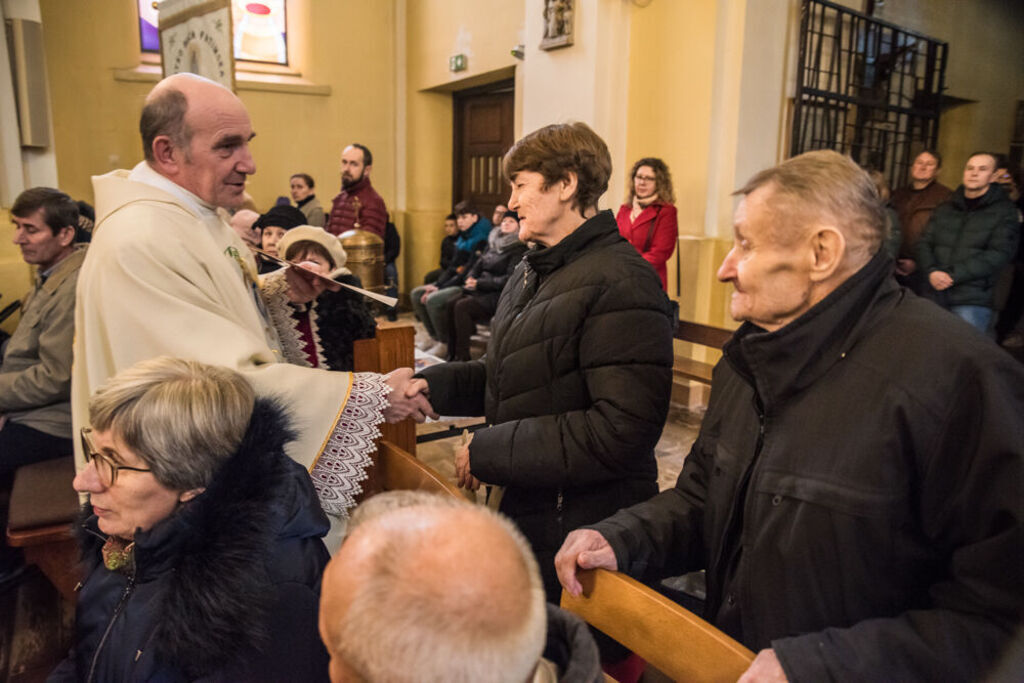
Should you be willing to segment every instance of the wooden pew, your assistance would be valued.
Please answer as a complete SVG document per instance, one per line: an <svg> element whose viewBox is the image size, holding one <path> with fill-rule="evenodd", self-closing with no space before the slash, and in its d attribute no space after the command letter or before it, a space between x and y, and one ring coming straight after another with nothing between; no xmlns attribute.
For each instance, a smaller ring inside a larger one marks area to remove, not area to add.
<svg viewBox="0 0 1024 683"><path fill-rule="evenodd" d="M364 498L383 491L400 490L419 490L453 496L464 500L464 495L456 485L444 478L430 467L387 440L381 439L378 443L378 449L372 456L374 465L370 480L373 486L364 486Z"/></svg>
<svg viewBox="0 0 1024 683"><path fill-rule="evenodd" d="M720 350L732 336L732 330L681 320L674 334L675 339L685 342ZM710 385L712 372L714 365L682 356L676 355L674 359L674 373L677 378L696 381Z"/></svg>
<svg viewBox="0 0 1024 683"><path fill-rule="evenodd" d="M674 680L699 682L736 681L754 659L754 653L713 626L664 596L623 574L599 569L579 572L583 593L579 598L562 591L561 606L618 641Z"/></svg>
<svg viewBox="0 0 1024 683"><path fill-rule="evenodd" d="M77 549L70 527L79 511L79 500L71 485L75 472L73 457L64 458L22 467L16 473L10 502L7 538L10 546L23 548L27 563L36 565L66 599L74 600L74 589L79 579L77 568ZM407 324L379 323L376 338L356 341L353 350L355 371L385 373L399 367L412 367L414 360L414 326ZM389 448L404 451L405 457L415 462L415 425L410 419L398 424L381 424L382 444L387 443ZM406 479L407 463L389 454L385 459L384 471Z"/></svg>
<svg viewBox="0 0 1024 683"><path fill-rule="evenodd" d="M79 510L79 499L72 487L75 470L73 455L65 457L24 466L16 471L10 499L7 538L9 546L23 548L26 563L36 565L66 599L74 601L74 589L80 578L77 569L78 550L70 527Z"/></svg>

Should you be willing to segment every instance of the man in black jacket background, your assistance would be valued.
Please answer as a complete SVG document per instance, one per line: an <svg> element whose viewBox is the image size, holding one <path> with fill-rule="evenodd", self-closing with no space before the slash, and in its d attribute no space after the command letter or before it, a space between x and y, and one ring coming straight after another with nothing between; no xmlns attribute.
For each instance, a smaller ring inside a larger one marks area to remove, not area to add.
<svg viewBox="0 0 1024 683"><path fill-rule="evenodd" d="M1024 600L1024 543L1021 487L1024 451L1024 369L964 323L895 284L891 260L882 249L884 218L867 176L848 158L827 150L805 154L756 175L742 190L735 218L735 240L717 275L734 286L730 315L744 322L727 345L715 372L708 412L675 488L569 535L554 561L563 587L579 595L576 568L603 567L650 579L707 569L706 619L759 653L743 680L978 680L996 663L1018 624Z"/></svg>

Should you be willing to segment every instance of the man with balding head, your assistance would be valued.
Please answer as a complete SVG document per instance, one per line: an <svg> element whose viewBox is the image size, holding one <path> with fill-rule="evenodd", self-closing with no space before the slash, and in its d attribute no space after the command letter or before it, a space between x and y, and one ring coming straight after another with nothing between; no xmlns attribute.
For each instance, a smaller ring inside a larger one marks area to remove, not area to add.
<svg viewBox="0 0 1024 683"><path fill-rule="evenodd" d="M320 614L320 631L331 657L331 681L452 682L603 681L596 648L583 622L552 606L545 607L544 592L536 562L526 541L510 521L491 510L452 498L411 491L394 491L373 497L356 509L350 522L348 536L324 573ZM550 660L540 660L547 639L551 652L564 654L557 669Z"/></svg>
<svg viewBox="0 0 1024 683"><path fill-rule="evenodd" d="M289 455L309 468L325 512L342 517L359 490L358 475L369 464L378 422L413 417L421 420L431 409L422 395L407 399L399 389L412 373L408 370L388 375L333 372L284 364L276 330L270 322L253 255L228 223L225 209L239 208L245 200L245 179L256 170L249 146L255 133L244 104L230 91L209 80L189 74L174 75L157 84L147 98L139 121L145 159L133 168L93 178L98 213L93 243L83 266L78 285L72 403L75 428L85 427L88 397L107 378L138 361L164 354L230 367L244 373L260 395L276 396L292 416L298 437L289 448ZM320 293L322 285L298 267L286 270L290 300L308 303Z"/></svg>
<svg viewBox="0 0 1024 683"><path fill-rule="evenodd" d="M850 159L828 150L803 154L756 175L743 189L735 217L733 246L718 271L719 279L732 285L731 315L742 322L715 370L708 412L675 487L588 528L571 532L555 560L562 586L578 595L577 568L605 567L650 580L706 569L706 618L759 654L742 680L978 680L998 659L1024 608L1024 512L1020 487L1024 471L1024 369L960 321L894 283L891 259L882 248L885 221L870 179Z"/></svg>

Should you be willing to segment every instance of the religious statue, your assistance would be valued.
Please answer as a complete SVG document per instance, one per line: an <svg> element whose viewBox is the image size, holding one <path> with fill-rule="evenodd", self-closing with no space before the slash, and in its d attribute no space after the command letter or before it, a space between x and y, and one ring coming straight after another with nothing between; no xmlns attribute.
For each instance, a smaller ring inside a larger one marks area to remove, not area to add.
<svg viewBox="0 0 1024 683"><path fill-rule="evenodd" d="M565 47L573 44L573 0L545 0L545 6L543 11L544 27L544 36L539 48L548 50L560 47Z"/></svg>

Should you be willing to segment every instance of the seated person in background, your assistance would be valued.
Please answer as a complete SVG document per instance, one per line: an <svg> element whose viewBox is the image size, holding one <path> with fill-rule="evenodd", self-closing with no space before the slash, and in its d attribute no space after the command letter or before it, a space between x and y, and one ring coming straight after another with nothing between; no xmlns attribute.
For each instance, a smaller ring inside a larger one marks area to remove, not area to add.
<svg viewBox="0 0 1024 683"><path fill-rule="evenodd" d="M344 681L435 682L457 681L535 683L560 680L586 683L603 681L597 649L585 624L573 615L545 602L537 564L523 536L504 516L455 498L414 491L391 491L368 499L353 512L347 537L324 574L319 630L330 654L330 679L335 683Z"/></svg>
<svg viewBox="0 0 1024 683"><path fill-rule="evenodd" d="M329 528L306 469L286 456L283 448L292 435L283 406L270 399L256 399L253 388L239 373L224 367L160 356L134 365L109 379L90 399L89 424L81 434L87 464L74 479L74 489L89 496L80 533L86 575L77 596L75 645L70 656L51 674L50 681L204 680L261 681L326 681L327 655L316 635L320 579L329 557L321 538Z"/></svg>
<svg viewBox="0 0 1024 683"><path fill-rule="evenodd" d="M635 163L631 175L630 193L625 204L621 205L615 218L620 232L654 268L660 278L663 290L667 291L667 271L666 264L673 254L678 240L677 211L674 205L674 196L670 172L665 163L659 158L642 158Z"/></svg>
<svg viewBox="0 0 1024 683"><path fill-rule="evenodd" d="M326 215L314 192L315 183L310 175L303 173L297 173L290 177L290 191L296 207L305 215L305 224L317 227L324 227L326 220Z"/></svg>
<svg viewBox="0 0 1024 683"><path fill-rule="evenodd" d="M852 160L831 150L803 154L755 175L742 190L735 217L735 242L718 271L718 279L733 284L730 315L744 322L724 348L724 359L716 366L708 411L674 488L569 535L554 561L563 587L578 596L577 567L615 569L648 581L706 568L706 619L759 654L741 681L979 681L1010 640L1024 609L1024 421L1024 367L965 325L917 296L908 296L891 276L891 258L883 251L884 217L870 179Z"/></svg>
<svg viewBox="0 0 1024 683"><path fill-rule="evenodd" d="M891 194L888 182L884 175L879 171L874 169L866 169L869 176L875 187L886 218L887 227L886 234L888 235L883 244L887 253L895 259L898 254L902 241L901 228L898 215L892 205L890 198Z"/></svg>
<svg viewBox="0 0 1024 683"><path fill-rule="evenodd" d="M377 326L362 294L343 288L336 292L326 290L310 303L293 301L284 272L268 274L264 279L263 288L269 313L277 330L285 361L302 366L351 371L353 367L353 342L357 339L374 338ZM318 227L300 226L286 232L277 245L278 251L286 260L349 285L361 286L361 281L344 266L347 256L338 238Z"/></svg>
<svg viewBox="0 0 1024 683"><path fill-rule="evenodd" d="M450 324L448 320L448 302L461 294L466 272L485 247L493 226L487 218L480 215L477 209L467 201L462 201L454 208L459 232L456 242L456 253L448 267L434 283L414 288L410 293L410 300L416 316L423 324L429 336L420 342L420 348L441 358L447 355L447 340Z"/></svg>
<svg viewBox="0 0 1024 683"><path fill-rule="evenodd" d="M463 286L463 295L451 301L449 315L450 323L448 360L470 361L470 339L476 328L476 322L489 322L497 307L497 303L504 285L528 248L518 237L519 227L518 214L508 210L489 237L487 250L479 257L468 271Z"/></svg>
<svg viewBox="0 0 1024 683"><path fill-rule="evenodd" d="M230 223L232 228L243 240L250 249L261 248L262 237L260 228L256 226L260 216L258 212L247 209L240 209L231 216Z"/></svg>
<svg viewBox="0 0 1024 683"><path fill-rule="evenodd" d="M509 210L507 206L503 204L497 204L494 209L491 220L492 225L496 227L500 225L503 218Z"/></svg>
<svg viewBox="0 0 1024 683"><path fill-rule="evenodd" d="M942 164L941 154L933 150L923 150L915 158L910 170L911 184L897 189L892 193L892 204L898 215L902 240L897 261L896 271L897 279L901 284L920 294L926 284L916 264L916 247L935 208L949 199L952 190L936 180Z"/></svg>
<svg viewBox="0 0 1024 683"><path fill-rule="evenodd" d="M69 196L53 188L37 187L25 191L17 197L10 211L14 225L14 244L19 247L25 262L35 267L36 285L23 299L20 321L12 336L5 342L0 369L0 492L10 489L13 472L21 466L72 454L70 396L75 294L78 273L85 256L86 247L74 245L79 216L77 206ZM20 552L7 547L4 540L0 540L0 575L16 569L21 563ZM5 503L0 510L0 539L6 539L7 508Z"/></svg>
<svg viewBox="0 0 1024 683"><path fill-rule="evenodd" d="M274 206L266 213L260 216L253 227L261 230L261 249L274 256L282 257L277 246L287 231L301 225L305 225L305 217L300 210L290 206ZM258 259L260 275L280 269L280 264L264 259Z"/></svg>
<svg viewBox="0 0 1024 683"><path fill-rule="evenodd" d="M456 214L449 214L444 221L444 230L445 236L442 241L440 249L439 268L429 271L424 278L424 284L433 284L440 276L450 265L455 255L456 249L456 242L459 231L456 221Z"/></svg>
<svg viewBox="0 0 1024 683"><path fill-rule="evenodd" d="M950 199L935 209L917 246L917 265L926 281L924 295L966 321L984 334L990 334L994 307L994 290L999 275L1016 253L1020 229L1017 209L1001 186L995 182L997 167L995 156L987 152L976 152L969 157L963 173L963 184L956 189Z"/></svg>

